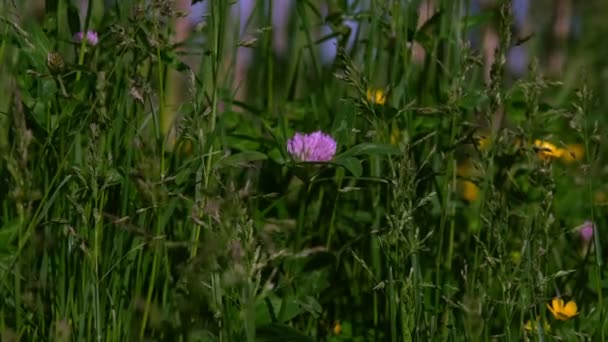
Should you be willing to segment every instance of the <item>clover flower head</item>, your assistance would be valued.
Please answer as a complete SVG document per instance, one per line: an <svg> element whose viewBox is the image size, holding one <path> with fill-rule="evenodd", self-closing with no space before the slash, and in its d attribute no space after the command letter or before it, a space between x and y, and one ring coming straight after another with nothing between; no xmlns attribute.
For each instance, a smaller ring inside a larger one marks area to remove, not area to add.
<svg viewBox="0 0 608 342"><path fill-rule="evenodd" d="M65 68L65 62L63 56L59 53L54 51L47 54L47 65L51 73L61 73Z"/></svg>
<svg viewBox="0 0 608 342"><path fill-rule="evenodd" d="M578 232L580 237L582 241L587 242L588 242L593 238L594 232L594 226L593 222L589 221L585 221L584 224L579 227Z"/></svg>
<svg viewBox="0 0 608 342"><path fill-rule="evenodd" d="M297 133L287 142L287 151L296 161L323 162L331 160L335 155L337 146L336 142L331 136L326 134L321 131L317 131L309 134Z"/></svg>
<svg viewBox="0 0 608 342"><path fill-rule="evenodd" d="M90 30L86 32L86 34L82 32L79 32L74 35L74 39L77 43L81 43L83 39L85 39L87 43L93 46L97 45L99 40L97 32Z"/></svg>

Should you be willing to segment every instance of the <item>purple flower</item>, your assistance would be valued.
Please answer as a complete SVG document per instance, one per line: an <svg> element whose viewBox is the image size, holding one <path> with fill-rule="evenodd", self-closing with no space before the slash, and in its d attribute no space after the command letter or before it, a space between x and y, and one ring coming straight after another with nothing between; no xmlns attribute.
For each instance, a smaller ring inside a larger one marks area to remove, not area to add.
<svg viewBox="0 0 608 342"><path fill-rule="evenodd" d="M587 242L589 242L593 237L595 228L593 222L589 221L585 221L584 224L579 227L578 232L580 237L582 241Z"/></svg>
<svg viewBox="0 0 608 342"><path fill-rule="evenodd" d="M317 131L309 134L297 133L287 142L287 151L294 159L299 161L320 162L331 160L335 154L337 145L335 140L329 135L325 134L321 131Z"/></svg>
<svg viewBox="0 0 608 342"><path fill-rule="evenodd" d="M86 32L86 42L93 46L97 45L99 39L98 36L97 32L90 30ZM74 39L77 43L81 43L83 39L84 35L84 33L83 32L79 32L74 35Z"/></svg>

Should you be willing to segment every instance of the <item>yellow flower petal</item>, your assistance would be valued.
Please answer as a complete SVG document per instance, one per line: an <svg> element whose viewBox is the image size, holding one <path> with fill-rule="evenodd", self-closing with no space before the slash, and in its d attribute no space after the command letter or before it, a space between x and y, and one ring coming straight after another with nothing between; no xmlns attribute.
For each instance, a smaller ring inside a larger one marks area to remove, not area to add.
<svg viewBox="0 0 608 342"><path fill-rule="evenodd" d="M551 143L545 141L539 140L534 140L534 144L537 148L537 153L538 157L542 160L549 160L553 158L559 158L564 154L564 150L558 148Z"/></svg>
<svg viewBox="0 0 608 342"><path fill-rule="evenodd" d="M573 301L569 301L565 306L563 309L563 311L564 315L568 316L568 318L575 316L578 314L577 310L578 312L577 304Z"/></svg>
<svg viewBox="0 0 608 342"><path fill-rule="evenodd" d="M553 307L548 304L546 304L546 305L549 310L553 315L556 318L558 318L558 314L553 308Z"/></svg>
<svg viewBox="0 0 608 342"><path fill-rule="evenodd" d="M474 138L476 147L481 151L483 151L487 149L489 147L490 143L490 139L489 135L485 134L479 134Z"/></svg>
<svg viewBox="0 0 608 342"><path fill-rule="evenodd" d="M572 145L568 145L561 156L562 161L566 163L571 163L575 161L581 160L584 156L585 152L584 146L580 144L574 144Z"/></svg>
<svg viewBox="0 0 608 342"><path fill-rule="evenodd" d="M473 202L474 201L478 198L479 193L479 189L476 184L471 181L465 180L461 182L462 190L462 197L469 202Z"/></svg>
<svg viewBox="0 0 608 342"><path fill-rule="evenodd" d="M371 89L371 88L367 90L367 99L372 102L377 104L384 105L386 98L383 91L379 89Z"/></svg>
<svg viewBox="0 0 608 342"><path fill-rule="evenodd" d="M569 301L564 307L564 303L562 299L557 297L553 299L551 305L547 304L547 306L550 311L557 320L567 320L578 314L578 309L576 303L573 301Z"/></svg>
<svg viewBox="0 0 608 342"><path fill-rule="evenodd" d="M333 331L334 335L339 335L341 333L342 329L341 325L340 325L339 321L336 321L334 324Z"/></svg>
<svg viewBox="0 0 608 342"><path fill-rule="evenodd" d="M552 301L552 306L555 311L560 312L563 310L564 304L563 300L561 298L557 297L554 297Z"/></svg>

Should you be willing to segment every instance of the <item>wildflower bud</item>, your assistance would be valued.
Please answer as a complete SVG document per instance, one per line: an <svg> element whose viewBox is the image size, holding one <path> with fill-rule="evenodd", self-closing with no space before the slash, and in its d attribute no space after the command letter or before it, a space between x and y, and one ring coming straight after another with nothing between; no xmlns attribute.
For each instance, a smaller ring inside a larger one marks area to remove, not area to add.
<svg viewBox="0 0 608 342"><path fill-rule="evenodd" d="M373 103L381 105L385 105L386 97L382 89L373 89L371 88L367 90L367 99Z"/></svg>
<svg viewBox="0 0 608 342"><path fill-rule="evenodd" d="M593 223L590 221L585 221L583 225L579 227L578 232L581 239L584 243L586 243L590 242L593 237L595 228Z"/></svg>
<svg viewBox="0 0 608 342"><path fill-rule="evenodd" d="M81 43L84 38L85 42L90 45L93 46L97 45L99 40L97 32L88 30L90 31L85 32L87 33L79 32L74 35L74 39L77 43Z"/></svg>
<svg viewBox="0 0 608 342"><path fill-rule="evenodd" d="M342 331L342 327L339 321L335 321L334 324L332 331L333 329L333 334L335 335L339 335Z"/></svg>
<svg viewBox="0 0 608 342"><path fill-rule="evenodd" d="M575 228L574 231L579 235L580 243L581 241L580 252L582 257L586 256L592 246L591 242L592 242L594 234L595 226L592 222L587 220L581 225Z"/></svg>
<svg viewBox="0 0 608 342"><path fill-rule="evenodd" d="M55 74L60 73L65 69L65 63L63 57L60 53L56 52L51 52L47 54L47 66L51 72Z"/></svg>

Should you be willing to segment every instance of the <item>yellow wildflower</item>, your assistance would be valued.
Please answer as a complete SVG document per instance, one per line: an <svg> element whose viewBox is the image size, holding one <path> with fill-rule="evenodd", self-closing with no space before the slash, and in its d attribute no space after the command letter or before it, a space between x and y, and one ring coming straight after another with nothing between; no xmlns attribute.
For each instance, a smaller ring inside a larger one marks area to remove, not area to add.
<svg viewBox="0 0 608 342"><path fill-rule="evenodd" d="M564 301L561 298L555 297L552 301L551 305L547 304L547 308L550 310L554 317L558 320L567 320L577 315L578 311L577 305L574 300L568 301L566 305L564 305Z"/></svg>
<svg viewBox="0 0 608 342"><path fill-rule="evenodd" d="M339 321L335 321L334 326L332 330L333 330L334 335L339 335L341 333L342 329L342 328Z"/></svg>
<svg viewBox="0 0 608 342"><path fill-rule="evenodd" d="M385 101L386 101L386 97L382 89L373 89L369 88L367 92L367 99L373 103L379 104L380 105L384 105Z"/></svg>
<svg viewBox="0 0 608 342"><path fill-rule="evenodd" d="M479 193L479 189L475 183L471 181L467 180L463 180L462 182L461 180L461 195L463 198L469 202L471 202L475 201L478 197Z"/></svg>
<svg viewBox="0 0 608 342"><path fill-rule="evenodd" d="M534 140L534 144L537 149L537 153L538 157L542 160L549 160L559 158L563 155L564 151L558 148L553 144L546 141L538 140Z"/></svg>
<svg viewBox="0 0 608 342"><path fill-rule="evenodd" d="M488 134L480 134L475 137L474 136L475 144L478 150L483 151L487 149L489 147L490 143L490 138Z"/></svg>
<svg viewBox="0 0 608 342"><path fill-rule="evenodd" d="M580 144L571 144L573 145L568 145L563 151L561 158L565 163L571 163L582 159L585 153L585 151L584 147Z"/></svg>
<svg viewBox="0 0 608 342"><path fill-rule="evenodd" d="M466 179L459 180L457 185L458 189L458 192L461 196L463 198L469 202L475 201L478 197L479 193L479 189L477 185L473 182L465 178L478 177L480 176L480 171L476 167L473 161L469 158L466 159L462 160L457 163L456 172L457 176Z"/></svg>

